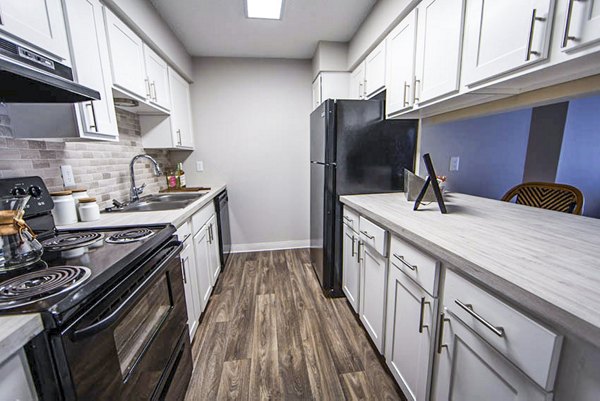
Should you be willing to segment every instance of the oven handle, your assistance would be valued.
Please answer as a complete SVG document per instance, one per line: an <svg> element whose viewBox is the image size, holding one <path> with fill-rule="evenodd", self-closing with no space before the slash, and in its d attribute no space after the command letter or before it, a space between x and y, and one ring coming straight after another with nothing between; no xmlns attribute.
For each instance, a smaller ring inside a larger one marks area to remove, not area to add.
<svg viewBox="0 0 600 401"><path fill-rule="evenodd" d="M122 311L147 288L147 284L154 280L162 271L164 267L176 257L177 257L183 248L183 243L179 241L171 243L164 248L174 247L162 261L158 267L139 285L137 289L130 294L112 313L103 319L91 325L73 332L72 337L73 341L77 341L93 335L105 329L117 321L120 316Z"/></svg>

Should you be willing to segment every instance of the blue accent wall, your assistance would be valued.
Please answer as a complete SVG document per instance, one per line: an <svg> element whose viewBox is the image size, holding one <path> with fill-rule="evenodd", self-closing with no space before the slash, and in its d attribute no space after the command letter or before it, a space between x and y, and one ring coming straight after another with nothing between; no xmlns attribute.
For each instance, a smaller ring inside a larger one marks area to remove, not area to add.
<svg viewBox="0 0 600 401"><path fill-rule="evenodd" d="M585 200L584 210L583 214L591 217L600 218L600 96L571 100L569 107L557 173L556 182L573 185L583 192Z"/></svg>

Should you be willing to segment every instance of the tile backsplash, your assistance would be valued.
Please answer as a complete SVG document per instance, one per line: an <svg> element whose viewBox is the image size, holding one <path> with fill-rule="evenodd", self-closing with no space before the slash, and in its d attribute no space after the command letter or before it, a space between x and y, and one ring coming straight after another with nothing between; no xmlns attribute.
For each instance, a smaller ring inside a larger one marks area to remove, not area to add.
<svg viewBox="0 0 600 401"><path fill-rule="evenodd" d="M154 157L162 167L171 166L168 151L145 151L142 146L139 118L136 114L117 109L117 121L119 133L119 142L22 140L10 138L9 122L4 121L0 111L0 178L7 178L34 175L42 177L51 192L63 189L63 185L60 170L60 165L72 165L77 187L87 188L90 196L96 197L101 208L112 205L112 199L125 200L129 197L130 180L129 175L129 163L136 154L147 153ZM150 164L147 160L141 160L136 163L136 185L147 183L145 193L153 193L166 186L165 176L155 177Z"/></svg>

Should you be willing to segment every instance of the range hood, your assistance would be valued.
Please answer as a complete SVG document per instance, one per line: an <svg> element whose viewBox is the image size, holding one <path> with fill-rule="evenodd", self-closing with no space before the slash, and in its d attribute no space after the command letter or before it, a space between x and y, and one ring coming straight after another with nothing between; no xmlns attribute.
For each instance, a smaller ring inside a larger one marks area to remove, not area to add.
<svg viewBox="0 0 600 401"><path fill-rule="evenodd" d="M0 38L0 102L9 103L74 103L101 99L99 92L74 82L71 68L31 50L4 39Z"/></svg>

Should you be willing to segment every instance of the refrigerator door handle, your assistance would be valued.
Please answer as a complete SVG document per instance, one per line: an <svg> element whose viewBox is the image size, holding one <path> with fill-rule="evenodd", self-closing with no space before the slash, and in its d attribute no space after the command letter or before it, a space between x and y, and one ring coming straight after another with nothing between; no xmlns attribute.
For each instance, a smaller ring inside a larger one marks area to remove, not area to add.
<svg viewBox="0 0 600 401"><path fill-rule="evenodd" d="M312 161L310 162L311 164L327 166L331 166L335 167L336 165L336 163L328 163Z"/></svg>

